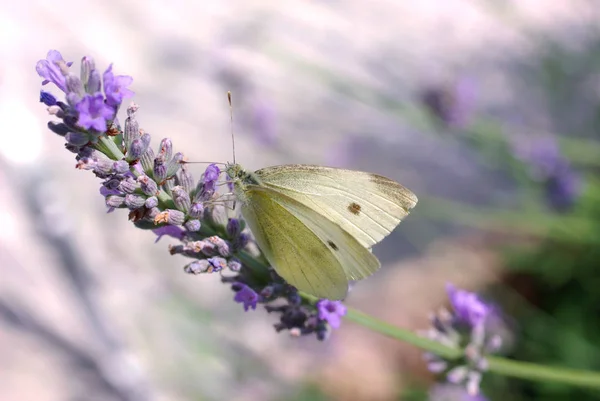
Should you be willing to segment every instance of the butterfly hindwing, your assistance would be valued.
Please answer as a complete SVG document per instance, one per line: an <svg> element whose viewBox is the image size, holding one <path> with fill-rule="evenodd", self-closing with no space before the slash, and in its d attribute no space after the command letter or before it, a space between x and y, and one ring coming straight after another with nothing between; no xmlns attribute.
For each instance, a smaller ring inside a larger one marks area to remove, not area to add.
<svg viewBox="0 0 600 401"><path fill-rule="evenodd" d="M379 261L370 251L365 248L351 235L335 223L292 198L267 187L248 184L245 191L245 201L242 207L242 212L260 248L276 270L285 280L299 289L319 297L331 299L343 299L346 295L349 279L356 280L369 276L380 267Z"/></svg>

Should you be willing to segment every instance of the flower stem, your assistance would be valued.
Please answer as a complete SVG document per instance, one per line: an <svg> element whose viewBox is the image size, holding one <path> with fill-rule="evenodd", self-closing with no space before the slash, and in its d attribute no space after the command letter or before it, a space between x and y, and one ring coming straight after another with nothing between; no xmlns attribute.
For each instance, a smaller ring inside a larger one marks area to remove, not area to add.
<svg viewBox="0 0 600 401"><path fill-rule="evenodd" d="M485 356L488 363L488 371L505 376L540 382L556 382L576 386L600 389L600 372L580 370L546 366L527 362L517 361L495 356ZM452 348L422 337L408 330L396 327L358 311L349 308L345 318L386 336L406 342L447 359L456 359L462 356L462 350ZM315 298L308 295L308 299Z"/></svg>
<svg viewBox="0 0 600 401"><path fill-rule="evenodd" d="M392 338L406 342L445 358L450 359L458 359L462 354L462 350L449 347L435 341L422 337L415 333L409 330L399 328L374 318L368 315L348 307L346 317L347 319Z"/></svg>
<svg viewBox="0 0 600 401"><path fill-rule="evenodd" d="M122 160L125 156L114 142L113 140L106 136L101 136L97 144L96 148L103 153L108 156L113 160Z"/></svg>
<svg viewBox="0 0 600 401"><path fill-rule="evenodd" d="M423 349L431 352L448 359L456 359L463 355L462 350L449 347L437 342L421 336L409 330L399 328L384 322L351 308L347 308L347 312L345 318L382 334L411 344ZM313 303L317 302L318 298L306 293L300 292L301 296L305 299Z"/></svg>
<svg viewBox="0 0 600 401"><path fill-rule="evenodd" d="M527 362L517 361L499 357L488 356L486 358L489 364L488 371L511 377L534 381L553 382L561 383L576 386L594 388L600 389L600 372L545 366Z"/></svg>

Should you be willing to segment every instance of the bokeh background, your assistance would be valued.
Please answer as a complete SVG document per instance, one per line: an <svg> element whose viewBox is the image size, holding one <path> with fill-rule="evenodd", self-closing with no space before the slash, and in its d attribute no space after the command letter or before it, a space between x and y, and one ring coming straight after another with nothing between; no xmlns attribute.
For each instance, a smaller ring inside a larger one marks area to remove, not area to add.
<svg viewBox="0 0 600 401"><path fill-rule="evenodd" d="M447 304L444 287L447 282L484 294L501 306L510 318L514 344L508 355L526 361L600 370L600 182L596 176L600 162L600 2L593 0L448 0L344 2L335 0L265 1L58 1L0 1L0 400L464 400L457 389L430 389L435 379L427 372L418 349L388 339L347 322L322 344L311 338L293 339L273 331L274 318L262 310L245 312L217 277L184 275L184 259L167 254L168 237L155 244L153 234L133 228L123 211L107 214L98 181L91 173L74 169L74 155L63 149L63 140L45 128L49 119L38 99L41 80L33 67L52 48L77 65L84 54L93 57L101 71L113 61L116 74L133 75L139 123L156 141L167 136L190 160L231 161L230 121L225 91L233 91L237 157L248 169L283 163L316 163L381 173L399 181L419 195L419 205L392 235L374 249L385 267L372 278L355 286L347 303L391 323L417 330L427 328L429 314ZM489 400L596 400L599 394L552 384L530 383L489 375L484 378L483 391Z"/></svg>

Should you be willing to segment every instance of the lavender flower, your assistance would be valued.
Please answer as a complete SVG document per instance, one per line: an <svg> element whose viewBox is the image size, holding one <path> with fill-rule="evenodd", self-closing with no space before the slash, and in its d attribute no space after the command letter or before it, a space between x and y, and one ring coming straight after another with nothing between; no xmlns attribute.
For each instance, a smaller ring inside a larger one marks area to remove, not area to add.
<svg viewBox="0 0 600 401"><path fill-rule="evenodd" d="M451 128L463 128L468 125L472 117L474 111L477 95L477 88L473 79L464 77L459 79L453 84L445 86L436 85L425 89L421 95L421 102L426 106L430 113L434 116L444 125Z"/></svg>
<svg viewBox="0 0 600 401"><path fill-rule="evenodd" d="M316 303L318 314L319 319L326 321L333 328L339 328L341 324L341 318L345 315L347 311L345 307L342 302L338 301L331 301L326 299L322 299Z"/></svg>
<svg viewBox="0 0 600 401"><path fill-rule="evenodd" d="M93 129L100 132L106 131L107 127L107 122L113 118L114 114L114 110L104 102L104 98L101 93L97 93L94 95L86 95L75 107L79 114L78 123L79 126L85 129Z"/></svg>
<svg viewBox="0 0 600 401"><path fill-rule="evenodd" d="M287 331L294 336L314 334L320 340L326 339L333 328L339 327L346 308L339 302L321 300L317 306L302 298L296 289L288 284L269 266L264 266L256 258L251 268L241 261L249 259L247 246L252 240L243 220L236 218L227 219L225 207L214 202L218 194L217 184L222 172L216 164L210 164L196 183L184 163L184 154L175 151L172 141L164 137L155 151L150 145L152 136L140 128L136 116L140 107L133 103L128 108L124 128L119 123L117 115L122 99L134 95L128 88L132 81L131 77L114 75L112 65L100 76L92 58L83 57L80 77L75 76L58 51L51 51L46 60L40 60L36 68L45 83L52 82L65 92L66 103L45 92L41 92L40 101L47 105L49 114L61 121L49 123L49 128L67 141L65 147L76 155L76 168L91 171L101 179L100 193L104 198L109 212L119 209L128 209L128 217L137 228L154 231L157 243L163 236L169 236L180 242L168 248L172 255L180 254L193 260L184 266L184 272L194 275L219 273L223 282L235 291L234 301L242 304L245 310L254 309L262 303L268 312L279 314L279 320L274 326L277 331Z"/></svg>
<svg viewBox="0 0 600 401"><path fill-rule="evenodd" d="M215 185L221 173L219 167L215 164L210 164L207 168L203 176L204 190L206 192L210 191L215 192Z"/></svg>
<svg viewBox="0 0 600 401"><path fill-rule="evenodd" d="M54 50L50 50L47 55L46 59L38 61L36 65L36 70L39 76L43 78L42 85L45 85L51 82L64 92L67 92L65 75L64 77L61 66L70 67L73 62L65 62L60 52Z"/></svg>
<svg viewBox="0 0 600 401"><path fill-rule="evenodd" d="M549 177L545 184L545 188L548 204L554 209L558 211L568 211L573 207L581 192L582 186L580 176L573 171L568 165L563 165L557 169L553 175Z"/></svg>
<svg viewBox="0 0 600 401"><path fill-rule="evenodd" d="M458 289L451 284L447 284L446 289L452 306L458 320L470 326L475 326L482 323L486 318L490 311L489 306L479 299L479 297L474 293Z"/></svg>
<svg viewBox="0 0 600 401"><path fill-rule="evenodd" d="M183 228L178 226L167 225L156 229L152 230L157 236L155 242L157 242L164 236L169 236L181 240L184 238L186 232Z"/></svg>
<svg viewBox="0 0 600 401"><path fill-rule="evenodd" d="M116 107L120 105L124 98L132 97L135 93L127 88L133 81L132 77L123 75L115 76L112 71L112 65L111 63L103 75L104 89L106 97L106 104L112 107Z"/></svg>
<svg viewBox="0 0 600 401"><path fill-rule="evenodd" d="M582 184L579 176L572 168L569 161L561 154L559 146L555 139L550 137L542 137L531 140L514 142L513 149L516 158L522 161L528 165L531 177L542 184L548 204L556 211L563 212L570 210L574 205L582 191Z"/></svg>
<svg viewBox="0 0 600 401"><path fill-rule="evenodd" d="M447 361L432 353L425 353L424 358L430 371L440 374L444 373L449 383L464 385L470 396L476 396L479 392L479 387L482 376L487 368L486 355L499 352L504 342L503 336L508 332L505 324L498 310L482 300L477 294L456 288L449 283L446 288L453 309L453 313L443 309L431 317L432 327L422 335L453 348L464 350L464 356L458 360Z"/></svg>
<svg viewBox="0 0 600 401"><path fill-rule="evenodd" d="M53 106L57 104L57 100L51 93L43 91L40 91L40 102L41 102L48 106Z"/></svg>
<svg viewBox="0 0 600 401"><path fill-rule="evenodd" d="M259 297L257 293L253 289L246 285L241 283L235 283L232 287L236 292L234 299L235 302L243 304L245 312L246 310L247 312L249 308L256 309Z"/></svg>

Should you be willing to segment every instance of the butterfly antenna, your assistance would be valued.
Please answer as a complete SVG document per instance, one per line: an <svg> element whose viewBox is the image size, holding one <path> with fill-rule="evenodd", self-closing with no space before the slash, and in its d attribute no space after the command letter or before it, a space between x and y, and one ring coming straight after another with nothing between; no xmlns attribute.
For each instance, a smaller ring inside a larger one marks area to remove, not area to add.
<svg viewBox="0 0 600 401"><path fill-rule="evenodd" d="M232 142L233 156L233 164L236 164L235 149L235 140L233 128L233 117L232 98L231 93L229 90L227 93L230 111L230 126Z"/></svg>

